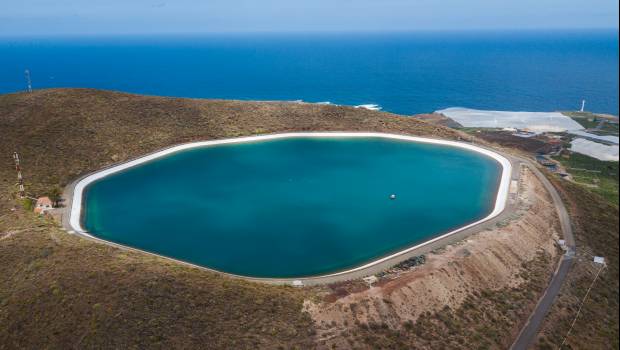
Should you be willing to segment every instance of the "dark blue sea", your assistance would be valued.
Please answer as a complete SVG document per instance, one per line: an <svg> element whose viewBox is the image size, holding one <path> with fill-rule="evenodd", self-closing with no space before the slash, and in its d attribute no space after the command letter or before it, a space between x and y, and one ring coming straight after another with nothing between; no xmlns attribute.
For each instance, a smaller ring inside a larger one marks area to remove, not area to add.
<svg viewBox="0 0 620 350"><path fill-rule="evenodd" d="M587 110L618 115L618 33L610 31L572 31L530 32L465 32L366 34L237 34L140 37L7 38L0 38L0 94L26 89L24 69L31 70L33 88L68 87L87 87L166 96L261 100L299 100L350 105L377 104L387 111L403 114L421 113L456 106L485 109L542 111L578 109L583 98L587 100Z"/></svg>

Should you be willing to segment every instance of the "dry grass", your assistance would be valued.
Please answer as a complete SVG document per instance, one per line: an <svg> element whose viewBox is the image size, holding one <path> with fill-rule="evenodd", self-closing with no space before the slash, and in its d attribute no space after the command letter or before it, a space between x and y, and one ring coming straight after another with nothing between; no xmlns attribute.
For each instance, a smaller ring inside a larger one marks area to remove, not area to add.
<svg viewBox="0 0 620 350"><path fill-rule="evenodd" d="M618 316L619 308L619 265L618 206L608 202L598 195L578 185L564 181L554 180L555 185L561 192L570 212L574 227L578 258L561 290L559 297L545 321L536 346L542 349L556 349L562 342L577 312L579 306L599 267L592 263L593 255L604 256L607 262L607 268L602 272L593 288L567 341L565 348L569 349L619 349L619 328Z"/></svg>
<svg viewBox="0 0 620 350"><path fill-rule="evenodd" d="M290 131L326 130L381 131L448 138L455 138L457 133L447 128L437 127L411 118L354 108L308 104L179 99L135 95L86 89L55 89L38 91L31 94L16 94L0 95L0 130L3 130L0 145L0 157L3 161L2 176L5 187L14 177L11 154L16 150L21 153L27 187L34 194L39 194L56 184L63 185L80 174L117 162L168 146L191 141Z"/></svg>
<svg viewBox="0 0 620 350"><path fill-rule="evenodd" d="M68 235L49 222L38 218L18 206L12 155L15 150L20 153L28 192L34 196L42 195L57 185L63 186L80 174L164 147L188 141L287 131L320 130L370 130L454 138L455 132L411 119L378 112L342 107L299 104L177 99L143 96L84 89L39 90L31 94L12 94L0 96L0 246L0 348L171 348L312 348L314 330L310 318L300 310L307 292L287 287L277 287L234 280L137 253L128 252Z"/></svg>
<svg viewBox="0 0 620 350"><path fill-rule="evenodd" d="M1 217L0 232L17 232L0 242L0 348L12 349L71 348L240 348L309 347L312 343L312 325L300 309L305 293L290 287L274 287L234 280L172 263L168 261L93 243L65 233L46 220L19 210Z"/></svg>
<svg viewBox="0 0 620 350"><path fill-rule="evenodd" d="M314 297L311 291L257 284L227 278L160 259L95 243L66 234L53 224L22 209L16 199L15 175L11 155L17 149L22 157L27 189L33 195L41 195L58 185L62 186L81 174L167 146L189 141L287 131L322 130L380 131L456 139L463 135L446 128L390 114L343 107L301 104L179 99L143 96L84 89L61 89L0 96L0 348L236 348L312 348L317 346L312 321L302 310L303 299ZM402 325L402 329L392 329L381 324L361 325L348 344L365 348L407 348L415 343L422 347L503 348L513 336L506 333L535 299L546 257L542 256L536 262L522 268L532 286L518 290L480 291L458 310L445 310L433 315L426 315L414 325ZM574 348L618 348L618 209L576 187L562 183L576 219L578 245L612 260L583 315L570 342ZM546 325L540 347L557 341L574 311L576 303L591 275L586 263L579 263Z"/></svg>

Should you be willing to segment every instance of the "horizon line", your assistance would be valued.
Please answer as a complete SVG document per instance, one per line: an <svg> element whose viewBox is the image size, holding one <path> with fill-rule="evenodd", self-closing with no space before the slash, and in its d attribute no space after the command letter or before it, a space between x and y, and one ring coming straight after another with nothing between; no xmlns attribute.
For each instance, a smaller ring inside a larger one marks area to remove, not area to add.
<svg viewBox="0 0 620 350"><path fill-rule="evenodd" d="M507 28L473 28L451 29L398 29L376 30L265 30L213 31L200 31L138 32L125 32L75 33L71 32L61 33L56 33L0 34L0 38L43 38L66 37L117 37L121 36L134 37L171 36L200 36L223 35L328 35L332 34L361 35L366 35L373 34L377 35L386 34L439 34L443 33L450 34L484 33L498 34L505 33L552 33L571 32L575 33L596 32L611 32L618 36L619 27L564 27L542 28Z"/></svg>

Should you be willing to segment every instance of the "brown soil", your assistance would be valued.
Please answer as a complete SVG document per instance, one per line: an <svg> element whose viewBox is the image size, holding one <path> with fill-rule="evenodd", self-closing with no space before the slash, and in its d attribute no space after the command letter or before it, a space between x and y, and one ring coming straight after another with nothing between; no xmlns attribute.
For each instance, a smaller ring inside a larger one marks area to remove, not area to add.
<svg viewBox="0 0 620 350"><path fill-rule="evenodd" d="M546 142L535 137L526 138L512 135L511 132L502 131L480 130L479 132L475 132L475 136L489 142L499 144L506 147L517 149L530 153L534 153L538 152L547 153L550 147Z"/></svg>
<svg viewBox="0 0 620 350"><path fill-rule="evenodd" d="M450 118L447 117L442 114L434 113L428 114L421 114L413 115L412 117L432 124L437 125L444 126L452 128L458 128L463 127L459 123Z"/></svg>

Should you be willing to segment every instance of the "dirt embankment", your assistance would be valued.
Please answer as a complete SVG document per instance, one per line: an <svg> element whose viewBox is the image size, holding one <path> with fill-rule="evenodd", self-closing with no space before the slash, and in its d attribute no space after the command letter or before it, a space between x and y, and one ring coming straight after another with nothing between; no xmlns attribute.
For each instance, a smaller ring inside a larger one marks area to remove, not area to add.
<svg viewBox="0 0 620 350"><path fill-rule="evenodd" d="M392 279L386 278L369 288L343 296L332 302L321 302L305 301L305 308L312 316L318 331L317 337L327 346L341 345L346 334L355 334L354 328L370 324L380 324L397 330L407 324L414 324L421 315L438 312L447 307L454 310L459 308L470 294L483 290L499 290L503 288L517 288L525 281L521 275L523 264L535 260L540 253L549 256L547 270L552 271L558 251L555 243L559 234L559 224L553 203L541 184L529 170L523 170L519 196L519 206L515 218L506 224L474 235L462 242L428 255L425 264L414 268ZM334 300L329 294L327 300Z"/></svg>

